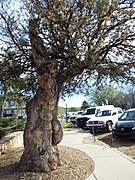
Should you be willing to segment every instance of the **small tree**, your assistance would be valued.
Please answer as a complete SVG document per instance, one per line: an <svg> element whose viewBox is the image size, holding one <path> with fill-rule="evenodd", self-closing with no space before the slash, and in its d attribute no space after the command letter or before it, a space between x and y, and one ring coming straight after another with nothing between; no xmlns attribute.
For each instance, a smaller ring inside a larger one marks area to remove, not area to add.
<svg viewBox="0 0 135 180"><path fill-rule="evenodd" d="M58 102L59 96L65 92L70 92L74 91L76 87L80 88L82 83L85 84L90 77L95 77L98 83L103 78L107 76L117 81L120 79L134 80L133 73L133 65L135 64L134 55L134 48L133 41L135 37L135 33L133 24L134 20L134 0L121 0L117 1L103 0L83 1L73 0L60 0L56 1L48 0L24 0L20 11L13 13L11 4L7 1L1 1L0 12L0 30L1 40L3 40L0 67L5 66L8 73L15 77L26 73L30 80L29 87L35 95L27 105L27 122L24 134L24 151L19 164L19 170L40 172L42 171L47 172L56 168L60 164L59 155L57 148L57 144L61 141L63 135L61 127L57 117ZM3 75L5 71L1 70L0 74Z"/></svg>

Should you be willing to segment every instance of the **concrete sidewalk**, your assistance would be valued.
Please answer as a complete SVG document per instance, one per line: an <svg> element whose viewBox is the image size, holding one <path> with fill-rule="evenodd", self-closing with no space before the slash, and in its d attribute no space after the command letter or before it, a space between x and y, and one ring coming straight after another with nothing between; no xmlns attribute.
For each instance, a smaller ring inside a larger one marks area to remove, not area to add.
<svg viewBox="0 0 135 180"><path fill-rule="evenodd" d="M92 158L95 164L95 168L94 171L91 176L86 179L89 180L135 180L135 161L127 156L121 153L115 149L108 146L104 144L103 146L99 145L97 141L95 142L92 141L94 140L92 136L92 135L83 131L79 131L75 130L76 131L64 131L64 136L62 142L59 144L61 145L75 148L80 150L84 152ZM89 141L85 142L84 139L89 139Z"/></svg>

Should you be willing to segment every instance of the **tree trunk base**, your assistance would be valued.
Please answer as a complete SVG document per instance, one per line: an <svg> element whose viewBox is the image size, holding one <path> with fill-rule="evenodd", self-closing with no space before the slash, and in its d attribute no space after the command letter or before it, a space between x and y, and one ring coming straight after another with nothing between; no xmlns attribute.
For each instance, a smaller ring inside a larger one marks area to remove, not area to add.
<svg viewBox="0 0 135 180"><path fill-rule="evenodd" d="M42 152L38 152L37 156L36 154L33 150L33 152L35 155L35 159L34 159L30 161L27 159L29 159L29 155L31 154L30 152L26 152L26 150L24 150L24 151L18 166L17 169L17 171L22 172L49 172L53 170L57 169L57 167L61 165L60 159L59 158L59 154L57 146L53 146L52 149L51 154L49 157L46 153ZM38 158L40 159L37 159Z"/></svg>

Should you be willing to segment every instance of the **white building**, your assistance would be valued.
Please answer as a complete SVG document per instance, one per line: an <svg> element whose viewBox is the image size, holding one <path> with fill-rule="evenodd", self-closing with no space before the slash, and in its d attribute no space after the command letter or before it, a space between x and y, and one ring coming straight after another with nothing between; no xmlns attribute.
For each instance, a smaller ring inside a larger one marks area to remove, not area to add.
<svg viewBox="0 0 135 180"><path fill-rule="evenodd" d="M26 104L24 103L25 102L21 103L21 105L16 101L12 99L13 100L6 100L4 107L4 111L3 116L6 117L15 115L16 117L21 118L26 118L27 117L26 114Z"/></svg>

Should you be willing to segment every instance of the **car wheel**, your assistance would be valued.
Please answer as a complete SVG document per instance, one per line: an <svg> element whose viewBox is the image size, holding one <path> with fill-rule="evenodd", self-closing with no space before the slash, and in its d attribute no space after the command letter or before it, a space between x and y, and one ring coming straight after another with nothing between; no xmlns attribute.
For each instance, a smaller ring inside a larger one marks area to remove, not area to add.
<svg viewBox="0 0 135 180"><path fill-rule="evenodd" d="M112 122L107 122L106 126L107 132L111 132L112 130Z"/></svg>

